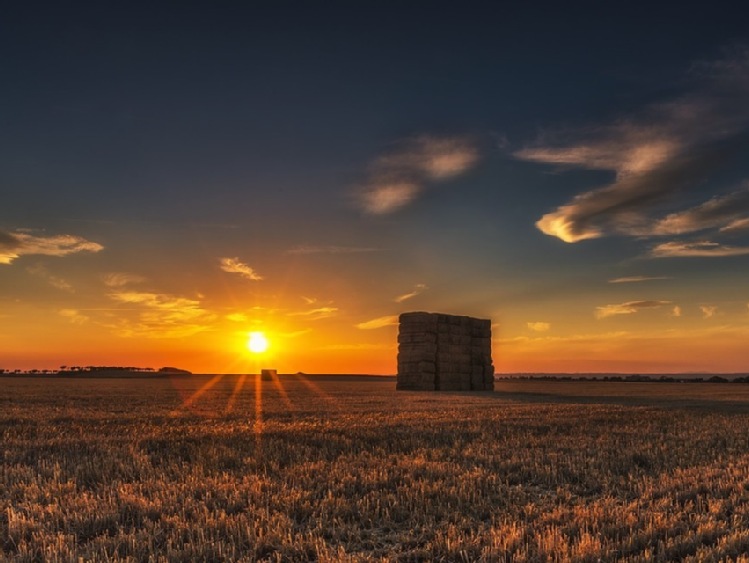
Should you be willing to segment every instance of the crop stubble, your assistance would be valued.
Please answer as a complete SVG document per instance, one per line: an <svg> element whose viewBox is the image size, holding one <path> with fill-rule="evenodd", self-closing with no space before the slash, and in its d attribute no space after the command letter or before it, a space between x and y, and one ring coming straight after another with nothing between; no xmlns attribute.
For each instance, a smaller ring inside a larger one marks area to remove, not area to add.
<svg viewBox="0 0 749 563"><path fill-rule="evenodd" d="M574 560L736 560L749 550L749 405L743 385L675 384L498 383L495 394L395 392L394 380L333 381L291 377L257 382L251 375L238 391L237 378L224 377L192 402L191 397L210 379L195 377L170 380L106 380L4 379L0 388L0 504L0 559L15 561L54 560L339 560L559 561Z"/></svg>

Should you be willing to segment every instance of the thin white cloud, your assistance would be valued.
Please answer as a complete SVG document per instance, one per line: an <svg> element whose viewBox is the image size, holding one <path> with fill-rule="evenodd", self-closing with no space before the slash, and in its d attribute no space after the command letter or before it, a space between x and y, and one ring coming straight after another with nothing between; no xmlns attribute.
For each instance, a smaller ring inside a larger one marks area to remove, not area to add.
<svg viewBox="0 0 749 563"><path fill-rule="evenodd" d="M78 310L74 309L62 309L57 313L61 316L67 319L74 324L83 324L89 321L89 317L81 314Z"/></svg>
<svg viewBox="0 0 749 563"><path fill-rule="evenodd" d="M238 274L244 278L253 281L258 281L263 280L263 277L258 274L252 267L242 262L236 257L233 258L229 257L219 258L221 271Z"/></svg>
<svg viewBox="0 0 749 563"><path fill-rule="evenodd" d="M628 277L624 277L616 278L608 280L608 283L635 283L648 281L659 280L668 280L673 278L666 276L630 276Z"/></svg>
<svg viewBox="0 0 749 563"><path fill-rule="evenodd" d="M749 49L738 49L729 59L701 66L692 91L666 103L651 105L642 112L609 124L556 135L545 134L535 145L515 152L516 158L560 166L613 171L616 179L607 185L578 194L573 199L541 217L536 224L542 232L571 243L613 234L640 235L665 234L720 226L733 216L728 204L735 199L745 200L744 194L719 198L691 211L676 211L659 220L657 216L667 206L677 205L675 194L695 185L705 177L721 168L736 151L746 148L745 134L749 126Z"/></svg>
<svg viewBox="0 0 749 563"><path fill-rule="evenodd" d="M670 301L648 300L643 300L641 301L631 301L618 304L611 304L597 307L596 309L595 316L599 319L607 318L611 316L637 313L640 309L657 308L671 303Z"/></svg>
<svg viewBox="0 0 749 563"><path fill-rule="evenodd" d="M300 245L285 251L289 254L303 255L320 254L345 254L364 253L377 252L381 249L369 247L354 247L330 245L324 245L320 246L312 245Z"/></svg>
<svg viewBox="0 0 749 563"><path fill-rule="evenodd" d="M673 307L671 315L672 316L677 318L682 316L682 309L678 305Z"/></svg>
<svg viewBox="0 0 749 563"><path fill-rule="evenodd" d="M145 278L136 274L121 272L111 272L103 275L102 278L103 283L108 287L113 288L119 288L131 284L144 282Z"/></svg>
<svg viewBox="0 0 749 563"><path fill-rule="evenodd" d="M425 284L417 284L411 292L397 296L394 300L397 303L401 303L414 297L420 294L428 289L428 286Z"/></svg>
<svg viewBox="0 0 749 563"><path fill-rule="evenodd" d="M398 323L398 315L392 315L380 317L367 321L356 324L356 328L363 330L369 330L381 328L383 327L397 325Z"/></svg>
<svg viewBox="0 0 749 563"><path fill-rule="evenodd" d="M547 322L528 322L527 327L531 330L535 332L546 332L550 330L551 324Z"/></svg>
<svg viewBox="0 0 749 563"><path fill-rule="evenodd" d="M657 258L680 257L718 257L739 256L749 254L749 247L743 246L735 246L725 245L710 241L688 242L683 242L673 241L659 244L652 248L649 256Z"/></svg>
<svg viewBox="0 0 749 563"><path fill-rule="evenodd" d="M703 305L699 307L705 320L713 317L716 313L718 308L717 306L707 305Z"/></svg>
<svg viewBox="0 0 749 563"><path fill-rule="evenodd" d="M370 166L369 177L359 194L359 204L369 214L385 214L393 212L407 205L419 196L427 186L436 181L444 180L460 175L474 166L479 158L479 152L474 142L466 137L442 137L422 135L398 143L393 151L379 157Z"/></svg>
<svg viewBox="0 0 749 563"><path fill-rule="evenodd" d="M0 264L10 264L19 257L27 255L41 255L61 257L80 252L100 252L104 247L99 244L74 235L63 235L41 236L18 230L11 232L0 230Z"/></svg>

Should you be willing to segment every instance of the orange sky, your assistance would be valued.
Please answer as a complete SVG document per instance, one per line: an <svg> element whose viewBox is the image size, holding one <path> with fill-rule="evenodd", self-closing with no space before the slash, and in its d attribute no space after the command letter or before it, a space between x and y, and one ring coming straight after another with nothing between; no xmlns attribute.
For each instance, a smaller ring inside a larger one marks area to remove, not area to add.
<svg viewBox="0 0 749 563"><path fill-rule="evenodd" d="M292 10L282 3L232 3L207 10L178 10L159 4L99 3L97 10L39 9L20 1L5 16L0 42L12 56L4 60L0 115L0 369L93 365L172 366L199 372L249 372L266 366L284 372L393 374L396 369L396 315L416 310L490 318L494 327L494 360L497 372L749 372L749 37L745 21L715 10L678 10L652 2L645 18L639 10L572 10L562 1L539 10L535 3L423 6L418 3L301 3ZM250 356L245 344L250 331L266 331L272 346L265 357Z"/></svg>

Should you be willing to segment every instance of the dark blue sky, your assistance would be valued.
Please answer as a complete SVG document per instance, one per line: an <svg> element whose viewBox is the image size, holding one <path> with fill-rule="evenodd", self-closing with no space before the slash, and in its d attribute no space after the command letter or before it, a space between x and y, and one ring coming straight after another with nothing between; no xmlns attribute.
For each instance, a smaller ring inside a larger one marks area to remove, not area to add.
<svg viewBox="0 0 749 563"><path fill-rule="evenodd" d="M320 340L374 352L390 342L392 327L345 335L351 327L413 308L492 316L513 369L540 367L527 359L547 345L560 346L586 334L606 341L612 333L641 339L655 331L675 331L677 343L704 336L705 322L718 319L733 332L747 330L747 295L740 284L749 271L746 139L749 122L749 58L746 10L738 3L641 3L253 2L164 5L25 3L6 8L0 27L3 86L0 90L0 258L0 301L17 308L7 316L77 311L79 331L90 325L111 331L112 339L174 336L158 322L149 324L160 307L142 298L120 318L103 318L92 312L118 301L113 289L197 302L205 317L188 319L186 333L227 332L221 321L231 307L251 321L317 334ZM653 369L688 369L702 364L677 361L674 351L648 355ZM329 310L318 323L293 308L305 298ZM582 352L572 348L558 368L592 366ZM626 368L624 351L602 351L599 361ZM262 274L262 281L219 263L222 256ZM101 285L113 272L132 276L120 286ZM361 356L361 367L387 365ZM274 311L257 320L252 306ZM11 344L32 350L20 336ZM72 292L54 285L62 279Z"/></svg>

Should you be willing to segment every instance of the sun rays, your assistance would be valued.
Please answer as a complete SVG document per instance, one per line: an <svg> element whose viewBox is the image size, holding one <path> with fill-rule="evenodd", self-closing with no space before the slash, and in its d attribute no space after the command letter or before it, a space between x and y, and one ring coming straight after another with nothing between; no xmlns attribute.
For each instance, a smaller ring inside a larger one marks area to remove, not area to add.
<svg viewBox="0 0 749 563"><path fill-rule="evenodd" d="M172 412L172 415L176 415L181 410L189 408L202 396L209 390L215 386L224 376L224 374L220 374L214 376L204 384L190 396L184 400L182 404L179 408Z"/></svg>
<svg viewBox="0 0 749 563"><path fill-rule="evenodd" d="M229 398L225 411L226 415L232 412L237 399L243 388L249 375L243 374L238 378L231 395Z"/></svg>
<svg viewBox="0 0 749 563"><path fill-rule="evenodd" d="M255 422L255 433L262 433L263 420L266 411L294 413L300 411L302 394L309 398L309 393L300 391L302 386L333 408L339 406L339 401L321 388L319 384L306 375L302 374L280 376L271 370L269 377L260 374L259 370L254 374L240 374L234 375L220 374L212 376L188 394L183 390L184 396L180 404L170 412L170 416L197 415L208 417L249 415Z"/></svg>
<svg viewBox="0 0 749 563"><path fill-rule="evenodd" d="M325 392L314 382L310 380L307 375L299 373L296 377L309 389L318 396L328 402L334 405L338 406L338 400L333 397Z"/></svg>

